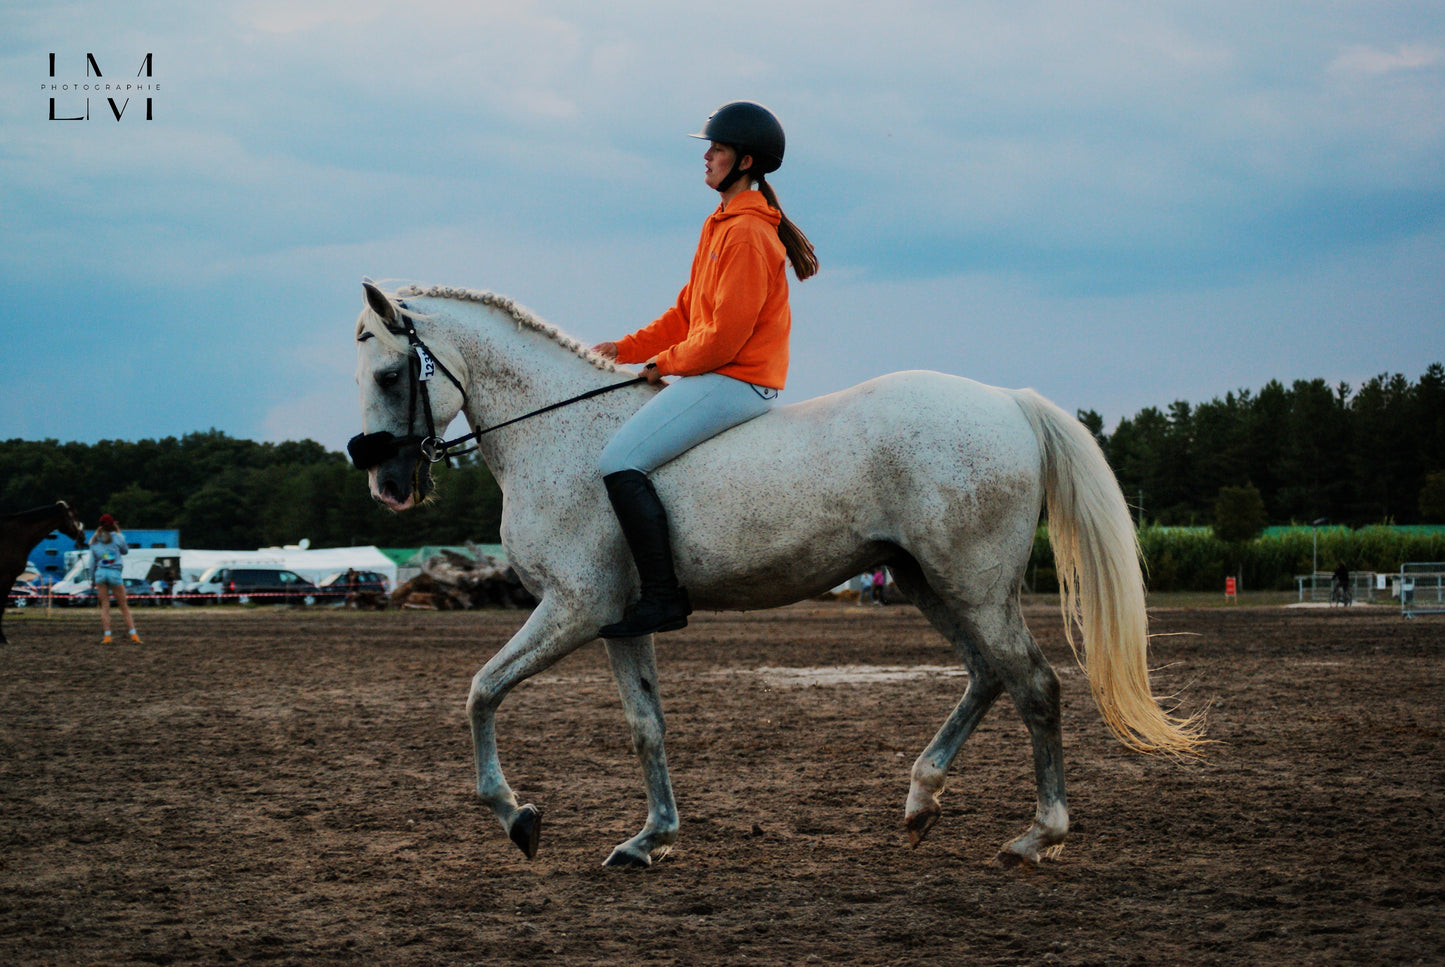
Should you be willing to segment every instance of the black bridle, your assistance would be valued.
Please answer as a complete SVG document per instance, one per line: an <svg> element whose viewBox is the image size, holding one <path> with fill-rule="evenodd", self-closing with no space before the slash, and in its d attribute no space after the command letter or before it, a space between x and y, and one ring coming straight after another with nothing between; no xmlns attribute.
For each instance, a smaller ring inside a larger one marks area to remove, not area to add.
<svg viewBox="0 0 1445 967"><path fill-rule="evenodd" d="M418 401L425 416L427 432L425 436L412 435L397 437L388 431L357 435L349 441L347 449L354 465L360 470L367 471L394 457L404 446L417 445L423 457L433 463L459 456L477 450L477 443L465 449L458 448L488 433L559 408L616 390L646 382L646 377L638 377L620 383L610 384L540 408L501 423L472 431L465 435L448 441L441 440L436 433L427 384L437 371L447 378L462 395L462 410L466 408L468 398L464 386L423 343L404 302L397 299L398 317L411 349L408 368L409 378L408 431L414 426Z"/></svg>

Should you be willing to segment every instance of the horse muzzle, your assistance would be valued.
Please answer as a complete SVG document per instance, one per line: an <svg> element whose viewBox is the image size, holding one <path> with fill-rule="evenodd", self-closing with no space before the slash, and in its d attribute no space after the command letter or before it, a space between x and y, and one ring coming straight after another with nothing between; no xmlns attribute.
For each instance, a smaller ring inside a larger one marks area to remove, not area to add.
<svg viewBox="0 0 1445 967"><path fill-rule="evenodd" d="M428 496L432 488L428 461L432 459L427 446L436 444L434 439L414 436L398 437L387 431L374 433L357 435L349 441L347 449L354 466L368 473L372 495L379 502L393 511L407 510Z"/></svg>
<svg viewBox="0 0 1445 967"><path fill-rule="evenodd" d="M374 433L356 435L348 443L347 450L355 467L363 471L369 471L397 457L405 446L418 446L424 442L422 438L411 436L398 438L388 430Z"/></svg>

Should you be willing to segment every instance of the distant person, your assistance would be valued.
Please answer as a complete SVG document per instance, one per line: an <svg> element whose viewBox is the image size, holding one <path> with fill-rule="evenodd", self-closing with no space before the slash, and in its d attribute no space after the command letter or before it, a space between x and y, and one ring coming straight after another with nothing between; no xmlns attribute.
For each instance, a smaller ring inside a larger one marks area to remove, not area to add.
<svg viewBox="0 0 1445 967"><path fill-rule="evenodd" d="M1338 596L1341 601L1349 602L1351 590L1350 586L1351 580L1349 566L1344 562L1340 562L1332 574L1332 601Z"/></svg>
<svg viewBox="0 0 1445 967"><path fill-rule="evenodd" d="M93 584L100 608L104 644L111 644L110 598L113 593L118 604L131 641L140 643L127 600L122 574L123 558L128 552L128 545L114 518L109 514L103 514L89 543L89 560Z"/></svg>
<svg viewBox="0 0 1445 967"><path fill-rule="evenodd" d="M185 589L185 583L182 573L174 569L170 569L167 573L167 578L170 588L170 594L173 606L177 606L181 604Z"/></svg>

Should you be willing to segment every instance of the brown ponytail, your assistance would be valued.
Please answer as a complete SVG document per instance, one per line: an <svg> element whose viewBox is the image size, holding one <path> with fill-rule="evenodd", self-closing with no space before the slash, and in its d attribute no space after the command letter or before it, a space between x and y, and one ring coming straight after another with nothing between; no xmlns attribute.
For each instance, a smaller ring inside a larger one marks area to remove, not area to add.
<svg viewBox="0 0 1445 967"><path fill-rule="evenodd" d="M784 246L790 263L799 281L805 280L816 274L819 268L819 263L813 246L804 234L782 211L772 187L760 173L755 178L758 188L769 205L779 211L782 216L778 228L778 235Z"/></svg>

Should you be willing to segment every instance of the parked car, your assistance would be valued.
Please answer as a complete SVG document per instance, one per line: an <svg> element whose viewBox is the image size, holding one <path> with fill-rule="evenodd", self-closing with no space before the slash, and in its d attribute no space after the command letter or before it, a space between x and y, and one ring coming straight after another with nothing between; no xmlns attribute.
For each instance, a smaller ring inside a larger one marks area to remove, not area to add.
<svg viewBox="0 0 1445 967"><path fill-rule="evenodd" d="M58 582L52 590L52 602L59 606L96 606L98 602L95 588L89 580L81 582ZM137 606L156 604L158 600L149 584L139 578L124 578L123 582L128 602Z"/></svg>
<svg viewBox="0 0 1445 967"><path fill-rule="evenodd" d="M318 587L291 571L276 568L216 566L202 573L193 593L204 595L214 595L218 601L242 603L293 603L310 605L318 601Z"/></svg>
<svg viewBox="0 0 1445 967"><path fill-rule="evenodd" d="M349 593L370 592L385 595L390 591L388 580L382 573L371 571L338 571L323 578L318 585L320 598L325 601L336 603L344 601Z"/></svg>
<svg viewBox="0 0 1445 967"><path fill-rule="evenodd" d="M17 582L8 593L7 608L22 608L43 606L45 598L43 589L29 582Z"/></svg>

